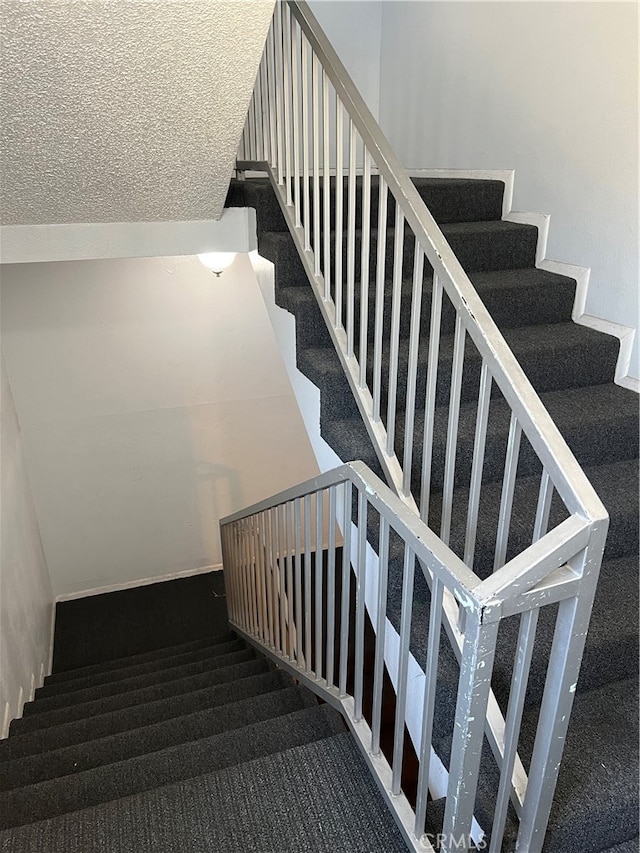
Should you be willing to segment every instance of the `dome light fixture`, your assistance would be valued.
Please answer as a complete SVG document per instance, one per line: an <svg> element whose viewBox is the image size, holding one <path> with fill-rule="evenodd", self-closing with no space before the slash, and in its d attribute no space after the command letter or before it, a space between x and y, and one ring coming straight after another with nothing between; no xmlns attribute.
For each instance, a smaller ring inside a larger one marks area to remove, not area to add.
<svg viewBox="0 0 640 853"><path fill-rule="evenodd" d="M233 252L209 252L196 255L200 262L213 273L216 277L220 277L223 271L231 265L235 259L237 253Z"/></svg>

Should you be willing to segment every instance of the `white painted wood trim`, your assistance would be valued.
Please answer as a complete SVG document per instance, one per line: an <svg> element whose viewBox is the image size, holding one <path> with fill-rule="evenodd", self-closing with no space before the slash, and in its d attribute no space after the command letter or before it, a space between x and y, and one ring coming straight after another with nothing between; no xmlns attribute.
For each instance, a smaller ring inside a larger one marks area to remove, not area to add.
<svg viewBox="0 0 640 853"><path fill-rule="evenodd" d="M51 606L51 618L50 641L48 657L43 674L41 684L44 684L44 676L51 674L53 666L54 645L55 639L56 611L55 598Z"/></svg>
<svg viewBox="0 0 640 853"><path fill-rule="evenodd" d="M585 309L590 278L590 268L548 259L546 255L551 215L530 212L508 211L504 215L504 220L526 224L530 224L538 227L538 240L536 252L536 266L540 269L573 278L576 282L576 290L572 315L572 321L617 338L621 341L615 369L614 380L617 385L640 393L640 380L630 376L632 353L636 332L635 328L586 314Z"/></svg>
<svg viewBox="0 0 640 853"><path fill-rule="evenodd" d="M4 711L3 713L2 728L0 732L0 739L4 739L8 737L11 720L11 706L9 701L6 701Z"/></svg>
<svg viewBox="0 0 640 853"><path fill-rule="evenodd" d="M620 348L616 365L614 380L616 384L634 391L640 394L640 380L629 375L634 341L636 334L635 328L586 314L585 309L591 269L585 267L547 259L547 247L550 224L550 215L532 212L512 211L515 176L514 170L435 169L408 168L408 172L411 177L486 179L499 180L505 182L505 191L503 201L503 219L518 223L535 225L538 229L538 240L536 252L536 266L541 269L563 275L575 279L577 285L572 317L573 321L603 333L618 337L620 341Z"/></svg>
<svg viewBox="0 0 640 853"><path fill-rule="evenodd" d="M223 570L222 564L209 565L173 572L161 575L108 585L90 589L60 594L55 597L55 603L79 599L100 594L134 588L196 575Z"/></svg>

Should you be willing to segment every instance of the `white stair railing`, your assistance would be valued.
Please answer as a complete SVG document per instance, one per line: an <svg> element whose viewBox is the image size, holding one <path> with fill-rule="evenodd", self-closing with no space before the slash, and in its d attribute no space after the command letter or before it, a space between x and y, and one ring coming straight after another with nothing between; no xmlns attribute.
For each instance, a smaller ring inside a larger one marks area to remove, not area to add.
<svg viewBox="0 0 640 853"><path fill-rule="evenodd" d="M434 602L442 600L442 618L470 692L459 691L457 739L463 736L478 747L485 731L501 773L501 788L492 835L492 848L498 850L509 798L521 820L518 850L540 850L570 713L608 523L607 514L497 328L405 170L398 161L306 3L278 2L254 90L237 167L265 169L270 177L336 349L385 472L405 505L437 531L443 548L450 543L452 518L462 501L467 523L460 557L478 581L492 571L475 592L484 605L478 618L489 625L509 614L522 614L506 721L487 685L485 714L466 716L476 697L480 642L478 624L471 633L466 604L424 564ZM538 606L560 602L539 724L528 780L516 750L535 636ZM487 424L497 396L507 415L508 426L497 524L488 568L486 553L478 565L476 549L487 444ZM444 827L469 830L478 768L479 749L453 750ZM520 482L517 466L527 453L538 458L539 498L529 509L530 545L514 556L509 551L513 507ZM457 477L458 430L463 389L477 385L473 457L466 483ZM413 481L416 424L422 424L420 478ZM446 440L440 451L434 447L434 419L444 415ZM402 316L410 316L409 337L401 337ZM427 335L429 343L423 366L419 341ZM563 511L554 510L554 528L548 531L553 498ZM385 300L385 281L392 278L390 305ZM422 307L430 297L429 318ZM404 410L400 431L397 409ZM448 322L455 334L446 337Z"/></svg>

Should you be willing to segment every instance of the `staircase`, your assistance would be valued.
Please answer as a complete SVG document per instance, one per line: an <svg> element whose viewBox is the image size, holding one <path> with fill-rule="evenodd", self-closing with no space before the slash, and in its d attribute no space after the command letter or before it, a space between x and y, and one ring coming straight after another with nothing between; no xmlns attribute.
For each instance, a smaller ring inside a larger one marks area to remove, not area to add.
<svg viewBox="0 0 640 853"><path fill-rule="evenodd" d="M221 572L58 605L54 671L0 744L0 850L7 851L159 853L208 851L278 853L285 851L405 851L400 833L388 812L340 715L227 631Z"/></svg>
<svg viewBox="0 0 640 853"><path fill-rule="evenodd" d="M544 850L560 853L637 849L638 821L637 749L638 733L638 395L612 384L619 341L571 322L575 281L535 268L537 229L501 220L503 184L494 180L414 179L415 184L526 373L610 513L610 530L574 705L573 717ZM321 433L342 460L361 459L382 477L382 471L269 180L257 178L232 182L227 204L253 206L257 212L259 252L275 264L275 302L295 315L298 368L321 389ZM494 390L488 426L473 570L483 578L491 574L510 412ZM451 521L450 547L462 558L465 545L466 514L476 420L479 361L469 346L465 355L455 475L456 492ZM429 523L439 530L453 342L454 312L443 313L434 426L434 470ZM531 508L538 500L539 465L530 447L522 445L507 559L524 549L531 540ZM556 607L546 607L541 615L526 702L520 749L526 764L531 746L555 621ZM501 627L492 686L502 709L506 708L518 625L513 617ZM411 649L423 665L430 591L418 574L414 614L422 601L423 617L413 619ZM400 323L399 375L406 375L411 300L405 298ZM416 413L424 409L428 337L424 332L419 344ZM400 620L401 566L396 566L396 577L391 573L388 615L397 628ZM419 489L423 423L417 413L411 482ZM401 455L406 387L398 383L396 452ZM490 790L479 791L476 807L480 822L491 823ZM428 330L432 279L425 274L421 328ZM552 503L550 528L567 516L559 501ZM385 318L391 314L392 277L388 269L385 293ZM382 387L387 388L389 348L383 354ZM411 292L410 262L403 271L403 292ZM356 340L359 314L359 272L356 268ZM512 850L515 843L507 828L503 850ZM370 317L375 311L373 287L369 288ZM356 258L360 258L361 232L356 230ZM373 178L371 207L375 209L376 182ZM445 759L450 745L442 742L439 747ZM335 210L335 186L332 182L331 210Z"/></svg>

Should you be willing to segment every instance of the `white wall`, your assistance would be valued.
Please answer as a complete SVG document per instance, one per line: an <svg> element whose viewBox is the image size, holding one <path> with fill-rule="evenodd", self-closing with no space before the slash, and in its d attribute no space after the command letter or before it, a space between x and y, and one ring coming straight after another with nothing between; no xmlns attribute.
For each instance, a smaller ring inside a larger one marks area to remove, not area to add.
<svg viewBox="0 0 640 853"><path fill-rule="evenodd" d="M89 261L14 265L3 267L2 311L3 337L8 370L22 424L44 545L55 593L67 594L221 563L218 518L317 473L317 467L281 360L261 294L247 256L240 256L218 280L193 257Z"/></svg>
<svg viewBox="0 0 640 853"><path fill-rule="evenodd" d="M0 143L0 166L3 174L2 223L10 225L53 223L168 221L216 219L221 215L228 184L273 9L274 0L201 0L82 2L75 0L3 0L0 18L0 120L4 129Z"/></svg>
<svg viewBox="0 0 640 853"><path fill-rule="evenodd" d="M515 168L514 209L552 214L546 257L592 268L585 313L619 324L638 328L638 5L630 2L383 2L379 121L406 167L496 169ZM637 334L631 375L640 378Z"/></svg>
<svg viewBox="0 0 640 853"><path fill-rule="evenodd" d="M29 481L22 437L0 347L0 676L0 737L6 737L10 720L21 715L23 703L32 699L34 689L41 685L43 676L49 672L52 647L53 595L39 532Z"/></svg>
<svg viewBox="0 0 640 853"><path fill-rule="evenodd" d="M359 0L355 2L347 0L311 0L310 7L374 116L378 117L380 90L380 56L382 13L383 2L379 0Z"/></svg>

